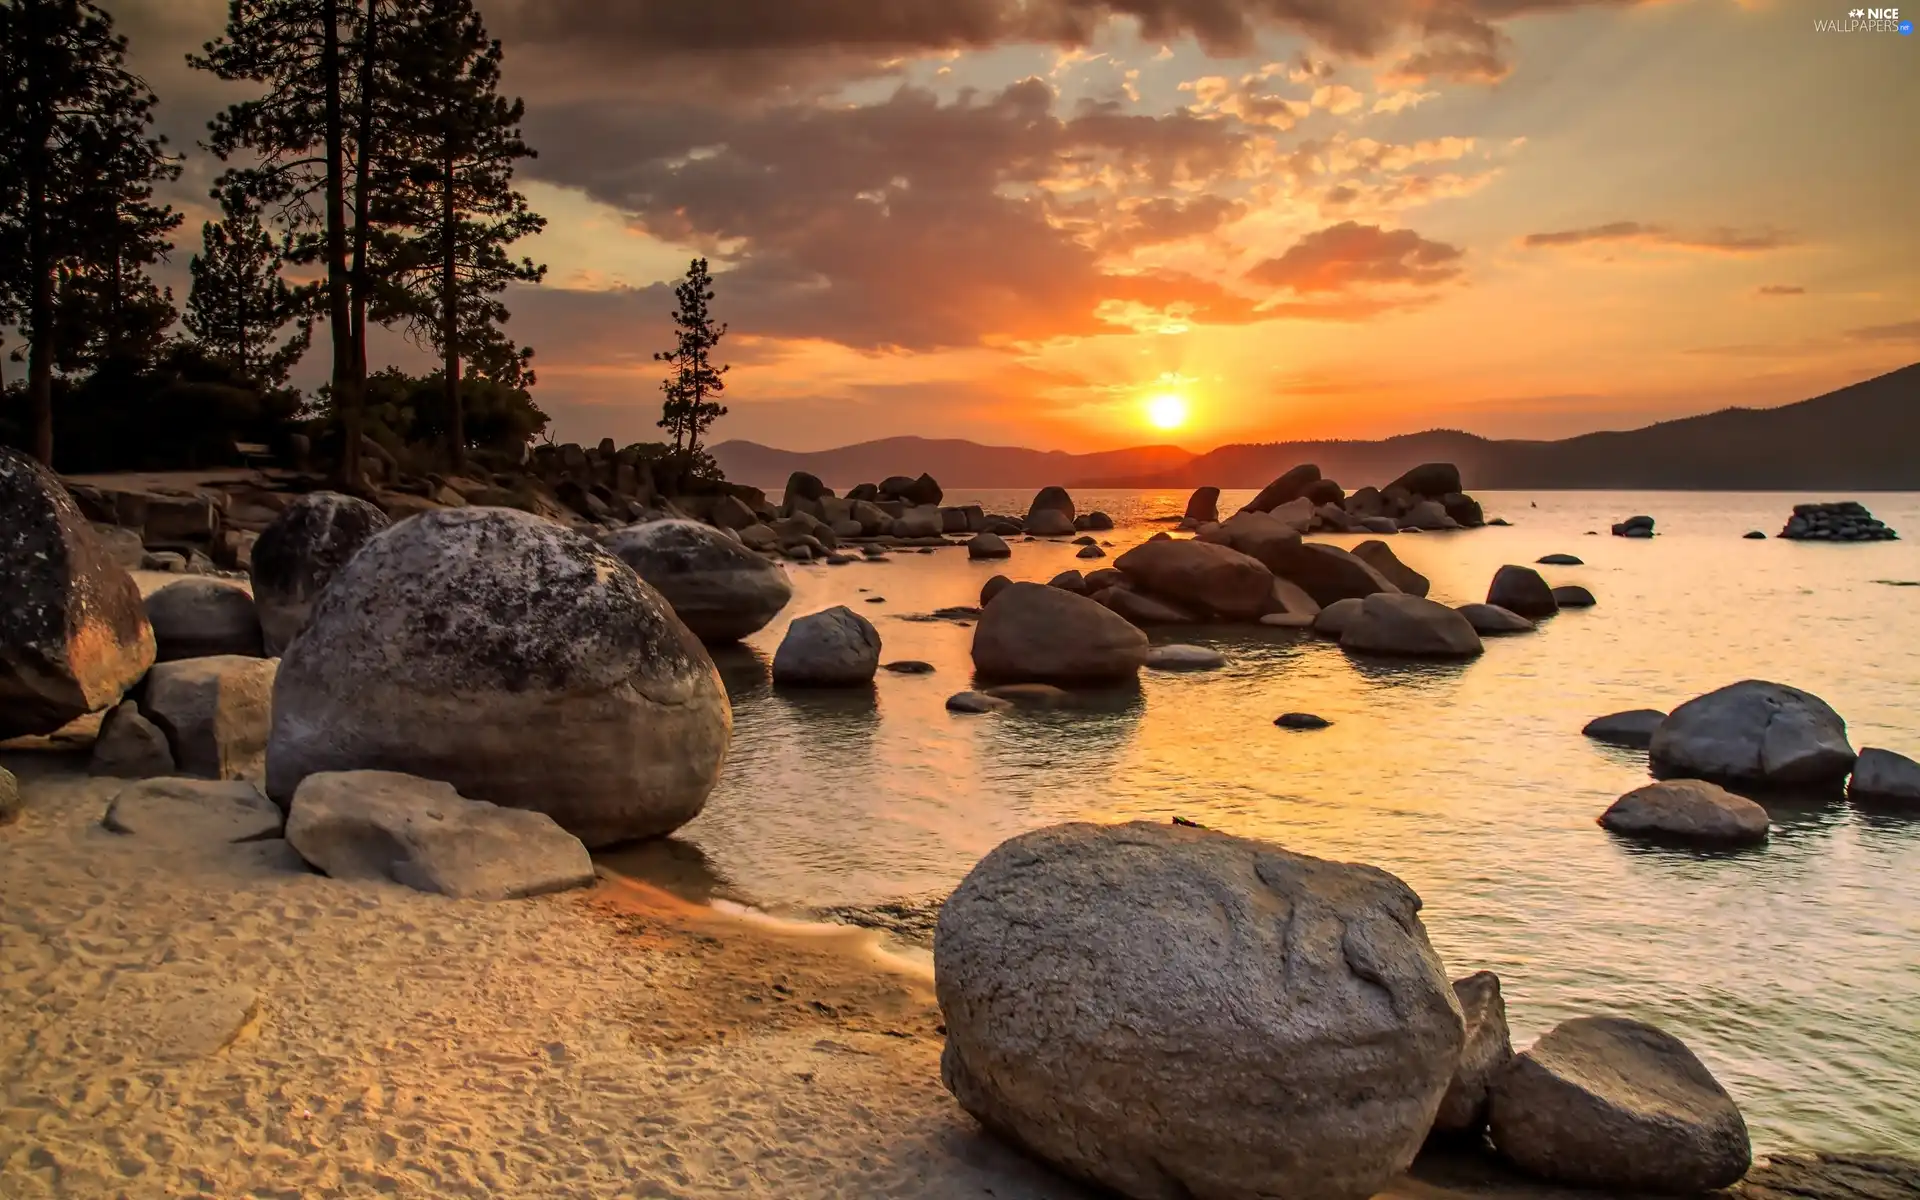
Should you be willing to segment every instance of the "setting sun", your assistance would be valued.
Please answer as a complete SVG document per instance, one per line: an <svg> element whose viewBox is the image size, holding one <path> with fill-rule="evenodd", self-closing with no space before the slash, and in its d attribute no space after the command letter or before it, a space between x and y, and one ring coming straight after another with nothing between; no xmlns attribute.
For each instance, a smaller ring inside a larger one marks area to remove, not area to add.
<svg viewBox="0 0 1920 1200"><path fill-rule="evenodd" d="M1147 403L1147 415L1149 423L1156 428L1166 430L1178 428L1185 424L1188 414L1188 407L1185 398L1177 394L1165 393L1153 396Z"/></svg>

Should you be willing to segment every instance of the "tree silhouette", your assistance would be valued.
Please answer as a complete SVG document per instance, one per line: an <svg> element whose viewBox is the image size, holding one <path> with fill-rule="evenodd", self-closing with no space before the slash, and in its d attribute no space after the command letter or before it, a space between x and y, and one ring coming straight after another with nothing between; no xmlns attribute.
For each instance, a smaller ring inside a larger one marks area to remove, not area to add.
<svg viewBox="0 0 1920 1200"><path fill-rule="evenodd" d="M183 323L209 357L230 367L237 375L263 389L284 386L291 370L310 346L312 333L311 296L282 279L283 248L242 196L228 196L222 221L203 224L203 250L190 261L192 283ZM294 332L282 342L279 335L291 323Z"/></svg>
<svg viewBox="0 0 1920 1200"><path fill-rule="evenodd" d="M713 367L710 356L729 327L713 322L709 306L715 296L706 258L692 260L683 281L674 288L678 306L671 315L677 331L677 344L674 350L656 353L656 360L669 364L674 371L661 385L666 397L659 426L672 432L676 460L683 464L692 460L699 448L700 437L728 410L712 398L723 394L728 366Z"/></svg>

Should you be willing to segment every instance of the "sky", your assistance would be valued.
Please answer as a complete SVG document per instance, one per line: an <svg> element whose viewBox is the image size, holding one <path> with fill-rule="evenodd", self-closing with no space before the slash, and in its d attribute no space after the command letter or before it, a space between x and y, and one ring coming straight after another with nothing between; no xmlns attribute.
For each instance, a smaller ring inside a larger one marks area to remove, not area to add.
<svg viewBox="0 0 1920 1200"><path fill-rule="evenodd" d="M558 440L655 440L673 284L696 255L712 260L730 409L711 434L806 451L906 433L1080 452L1162 442L1201 452L1221 443L1464 429L1496 437L1558 437L1718 409L1790 403L1920 359L1920 35L1817 30L1853 10L1827 0L814 0L481 0L538 154L518 179L549 228L520 246L549 269L544 284L512 291L510 334L537 349L538 397ZM196 146L210 115L245 92L185 68L183 55L220 31L224 0L106 0L161 101L160 122L187 169L167 197L189 214L167 274L180 300L218 162ZM374 346L374 359L424 368L426 355L392 334Z"/></svg>

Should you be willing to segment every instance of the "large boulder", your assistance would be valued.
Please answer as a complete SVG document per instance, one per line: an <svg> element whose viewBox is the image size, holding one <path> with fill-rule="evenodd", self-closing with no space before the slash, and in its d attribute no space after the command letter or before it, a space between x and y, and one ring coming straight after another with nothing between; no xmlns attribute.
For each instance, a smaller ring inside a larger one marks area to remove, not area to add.
<svg viewBox="0 0 1920 1200"><path fill-rule="evenodd" d="M1398 593L1399 589L1376 569L1363 560L1338 547L1319 543L1295 543L1284 550L1275 561L1265 563L1275 574L1299 585L1319 604L1326 606L1343 599L1361 599L1377 593Z"/></svg>
<svg viewBox="0 0 1920 1200"><path fill-rule="evenodd" d="M95 776L141 779L175 775L177 766L165 733L142 714L133 700L122 701L105 715L91 752L88 772Z"/></svg>
<svg viewBox="0 0 1920 1200"><path fill-rule="evenodd" d="M972 655L977 674L986 680L1054 683L1099 682L1133 678L1145 662L1149 639L1130 621L1091 599L1042 584L1016 582L1000 590L985 607L973 634Z"/></svg>
<svg viewBox="0 0 1920 1200"><path fill-rule="evenodd" d="M1272 564L1284 560L1285 556L1297 553L1304 524L1282 518L1274 513L1258 512L1243 510L1216 527L1201 533L1200 540L1225 545L1272 568Z"/></svg>
<svg viewBox="0 0 1920 1200"><path fill-rule="evenodd" d="M1537 619L1554 615L1559 609L1552 590L1538 572L1529 567L1508 564L1499 568L1490 585L1485 603L1503 608L1529 619Z"/></svg>
<svg viewBox="0 0 1920 1200"><path fill-rule="evenodd" d="M31 458L0 447L0 740L50 733L83 715L114 705L156 660L156 640L134 579L116 561L59 479Z"/></svg>
<svg viewBox="0 0 1920 1200"><path fill-rule="evenodd" d="M1030 532L1036 516L1043 512L1051 511L1063 514L1069 525L1073 522L1076 512L1074 502L1065 488L1057 486L1049 486L1039 490L1030 505L1026 520Z"/></svg>
<svg viewBox="0 0 1920 1200"><path fill-rule="evenodd" d="M166 736L180 774L222 780L259 777L271 730L274 687L279 660L236 655L222 655L155 664L144 683L141 710Z"/></svg>
<svg viewBox="0 0 1920 1200"><path fill-rule="evenodd" d="M799 686L849 687L871 684L878 668L882 639L872 623L843 605L793 620L777 649L771 669L775 683Z"/></svg>
<svg viewBox="0 0 1920 1200"><path fill-rule="evenodd" d="M1487 1126L1489 1086L1514 1055L1499 979L1493 972L1480 971L1452 983L1465 1022L1465 1042L1434 1122L1433 1132L1450 1135L1477 1134Z"/></svg>
<svg viewBox="0 0 1920 1200"><path fill-rule="evenodd" d="M900 538L927 538L940 536L944 529L944 519L939 508L934 506L915 506L905 508L900 516L891 522L892 535Z"/></svg>
<svg viewBox="0 0 1920 1200"><path fill-rule="evenodd" d="M1480 638L1466 618L1450 607L1421 597L1389 593L1377 593L1364 599L1359 612L1346 626L1340 637L1341 648L1361 653L1405 657L1464 658L1480 655L1485 650Z"/></svg>
<svg viewBox="0 0 1920 1200"><path fill-rule="evenodd" d="M1462 491L1462 480L1457 466L1450 463L1428 463L1416 467L1406 472L1389 485L1382 492L1399 488L1415 496L1439 499Z"/></svg>
<svg viewBox="0 0 1920 1200"><path fill-rule="evenodd" d="M1497 1150L1524 1169L1547 1180L1583 1187L1679 1194L1704 1192L1728 1186L1743 1177L1752 1160L1748 1132L1736 1105L1707 1069L1680 1040L1652 1026L1625 1018L1585 1017L1561 1023L1512 1060L1490 1087L1490 1131Z"/></svg>
<svg viewBox="0 0 1920 1200"><path fill-rule="evenodd" d="M1426 597L1430 589L1430 581L1423 575L1402 563L1387 543L1379 540L1368 540L1357 545L1351 551L1352 555L1370 566L1402 592L1413 596Z"/></svg>
<svg viewBox="0 0 1920 1200"><path fill-rule="evenodd" d="M1479 603L1460 605L1457 610L1473 627L1475 631L1483 636L1534 631L1537 627L1534 622L1511 611L1495 605Z"/></svg>
<svg viewBox="0 0 1920 1200"><path fill-rule="evenodd" d="M1866 748L1861 751L1849 781L1849 797L1857 802L1920 805L1920 762L1894 752L1876 748Z"/></svg>
<svg viewBox="0 0 1920 1200"><path fill-rule="evenodd" d="M338 573L315 606L309 628L287 651L276 686L267 779L270 795L285 806L304 777L324 771L393 770L450 783L464 796L546 813L590 847L671 832L698 814L720 771L731 731L731 711L714 662L663 597L603 547L545 520L506 509L468 508L427 514L378 534Z"/></svg>
<svg viewBox="0 0 1920 1200"><path fill-rule="evenodd" d="M792 586L784 569L711 527L696 521L674 519L627 527L608 536L603 544L665 598L681 622L705 643L722 644L740 640L764 628L792 597Z"/></svg>
<svg viewBox="0 0 1920 1200"><path fill-rule="evenodd" d="M335 879L391 881L421 891L467 899L498 900L538 895L591 885L595 872L586 847L545 814L466 799L446 783L385 771L324 772L306 777L295 791L285 830L286 841L310 866Z"/></svg>
<svg viewBox="0 0 1920 1200"><path fill-rule="evenodd" d="M998 535L988 532L982 532L975 535L967 544L968 555L970 559L977 560L1007 558L1011 556L1011 551L1004 539Z"/></svg>
<svg viewBox="0 0 1920 1200"><path fill-rule="evenodd" d="M1797 688L1766 681L1746 680L1698 697L1678 707L1662 721L1651 739L1650 752L1655 774L1665 777L1682 776L1784 786L1837 784L1850 773L1857 757L1848 740L1844 720L1820 698Z"/></svg>
<svg viewBox="0 0 1920 1200"><path fill-rule="evenodd" d="M1202 524L1219 521L1218 504L1220 493L1219 487L1206 486L1196 489L1190 497L1185 510L1184 519Z"/></svg>
<svg viewBox="0 0 1920 1200"><path fill-rule="evenodd" d="M1312 629L1323 636L1339 639L1360 616L1364 608L1364 600L1359 598L1349 598L1336 601L1326 606L1314 617Z"/></svg>
<svg viewBox="0 0 1920 1200"><path fill-rule="evenodd" d="M1760 804L1705 780L1683 779L1649 784L1622 795L1597 821L1604 828L1621 835L1652 840L1712 846L1752 845L1768 840L1769 816Z"/></svg>
<svg viewBox="0 0 1920 1200"><path fill-rule="evenodd" d="M1271 609L1274 575L1257 560L1230 547L1193 540L1143 543L1115 559L1115 567L1140 590L1172 601L1184 608L1210 612L1228 620L1254 621Z"/></svg>
<svg viewBox="0 0 1920 1200"><path fill-rule="evenodd" d="M220 655L264 656L263 636L255 603L245 590L213 578L193 577L162 587L147 598L146 608L156 641L158 662Z"/></svg>
<svg viewBox="0 0 1920 1200"><path fill-rule="evenodd" d="M1303 497L1308 487L1321 478L1320 468L1313 464L1302 464L1286 472L1272 482L1240 511L1247 512L1268 512L1282 505Z"/></svg>
<svg viewBox="0 0 1920 1200"><path fill-rule="evenodd" d="M806 472L796 471L791 474L784 491L781 509L787 516L803 512L820 519L825 515L820 500L832 494L818 477Z"/></svg>
<svg viewBox="0 0 1920 1200"><path fill-rule="evenodd" d="M392 524L384 511L365 501L333 492L314 492L294 501L263 531L253 550L250 579L267 655L280 655L305 627L315 602L335 575L369 539Z"/></svg>
<svg viewBox="0 0 1920 1200"><path fill-rule="evenodd" d="M963 1107L986 1125L1064 1170L1125 1195L1160 1200L1242 1200L1279 1195L1304 1200L1364 1200L1409 1164L1429 1129L1464 1042L1461 1011L1418 917L1420 900L1403 882L1375 868L1312 859L1265 843L1190 826L1135 823L1113 826L1069 823L1006 841L973 868L941 909L934 940L936 993L947 1026L941 1078Z"/></svg>
<svg viewBox="0 0 1920 1200"><path fill-rule="evenodd" d="M23 803L18 779L4 767L0 767L0 825L4 825L16 819L23 808Z"/></svg>

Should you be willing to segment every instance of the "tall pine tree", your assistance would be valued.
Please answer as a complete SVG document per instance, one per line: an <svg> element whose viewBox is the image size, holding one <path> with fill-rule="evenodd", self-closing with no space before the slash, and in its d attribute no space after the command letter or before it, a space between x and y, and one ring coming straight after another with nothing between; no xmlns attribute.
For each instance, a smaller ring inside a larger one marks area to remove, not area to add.
<svg viewBox="0 0 1920 1200"><path fill-rule="evenodd" d="M713 398L723 394L728 366L714 367L710 356L729 327L713 322L709 305L715 296L706 258L693 259L682 282L674 288L678 306L671 316L676 327L677 344L674 350L656 353L655 360L667 363L674 371L661 385L666 397L659 426L673 433L675 457L682 467L694 460L701 436L728 410Z"/></svg>
<svg viewBox="0 0 1920 1200"><path fill-rule="evenodd" d="M530 352L515 349L500 327L510 317L500 295L510 283L538 283L546 269L527 258L513 259L508 247L546 225L511 184L516 161L534 156L520 134L524 104L499 96L502 45L489 37L470 0L414 0L407 25L396 30L396 109L410 114L387 149L374 186L390 208L381 209L383 227L392 226L391 285L382 314L404 317L413 331L439 352L449 456L454 470L464 469L467 435L462 391L463 373L483 373L513 388L531 385Z"/></svg>
<svg viewBox="0 0 1920 1200"><path fill-rule="evenodd" d="M284 386L290 372L312 343L311 298L282 278L283 247L241 196L228 196L222 221L203 224L203 250L190 261L192 284L183 321L208 357L227 365L241 378L264 390ZM295 326L283 341L281 335L288 325Z"/></svg>
<svg viewBox="0 0 1920 1200"><path fill-rule="evenodd" d="M111 16L89 0L0 0L0 317L20 325L27 341L28 392L33 415L32 452L50 466L53 458L53 372L151 358L173 314L171 303L145 272L164 255L181 217L152 200L154 183L175 177L180 169L151 130L155 99L143 81L125 67L126 40L114 32Z"/></svg>

